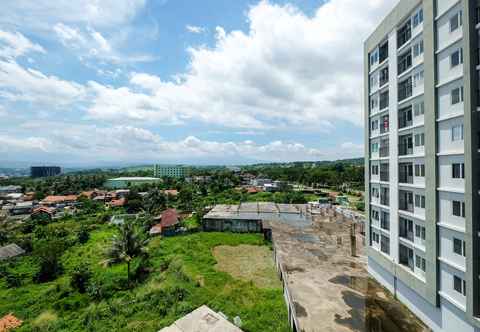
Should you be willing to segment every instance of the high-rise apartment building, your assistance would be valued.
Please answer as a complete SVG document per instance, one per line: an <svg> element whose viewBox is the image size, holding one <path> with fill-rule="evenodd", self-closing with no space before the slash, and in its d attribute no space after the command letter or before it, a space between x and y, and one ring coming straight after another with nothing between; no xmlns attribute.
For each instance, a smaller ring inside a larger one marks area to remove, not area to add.
<svg viewBox="0 0 480 332"><path fill-rule="evenodd" d="M369 223L367 235L369 272L393 293L435 331L480 331L480 240L479 236L480 214L479 181L480 174L479 153L479 31L479 0L401 0L365 43L366 207Z"/></svg>
<svg viewBox="0 0 480 332"><path fill-rule="evenodd" d="M61 167L57 166L32 166L30 169L31 177L35 178L42 177L48 177L53 176L60 175L62 171Z"/></svg>

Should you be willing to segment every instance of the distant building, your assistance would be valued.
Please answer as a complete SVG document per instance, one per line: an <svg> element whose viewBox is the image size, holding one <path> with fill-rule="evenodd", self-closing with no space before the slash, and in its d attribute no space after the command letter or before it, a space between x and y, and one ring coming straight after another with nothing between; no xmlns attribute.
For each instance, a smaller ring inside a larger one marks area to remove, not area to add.
<svg viewBox="0 0 480 332"><path fill-rule="evenodd" d="M59 175L62 173L61 167L55 166L32 166L30 169L32 178L47 177Z"/></svg>
<svg viewBox="0 0 480 332"><path fill-rule="evenodd" d="M10 214L13 215L17 215L30 214L33 208L33 202L31 201L27 201L29 202L17 202L10 210Z"/></svg>
<svg viewBox="0 0 480 332"><path fill-rule="evenodd" d="M180 178L184 178L186 174L186 169L184 166L178 165L160 165L156 164L158 165L154 165L154 176L157 177L165 177Z"/></svg>
<svg viewBox="0 0 480 332"><path fill-rule="evenodd" d="M0 196L13 193L20 193L22 192L22 188L23 187L14 185L11 185L7 186L1 186L0 189Z"/></svg>
<svg viewBox="0 0 480 332"><path fill-rule="evenodd" d="M207 306L203 305L175 322L171 325L162 329L158 332L214 332L218 331L227 332L243 332L240 328L228 321L227 317L224 314L215 312Z"/></svg>
<svg viewBox="0 0 480 332"><path fill-rule="evenodd" d="M104 183L104 187L111 189L124 189L129 187L134 186L145 184L153 184L161 181L161 179L154 177L120 177L118 178L109 179Z"/></svg>

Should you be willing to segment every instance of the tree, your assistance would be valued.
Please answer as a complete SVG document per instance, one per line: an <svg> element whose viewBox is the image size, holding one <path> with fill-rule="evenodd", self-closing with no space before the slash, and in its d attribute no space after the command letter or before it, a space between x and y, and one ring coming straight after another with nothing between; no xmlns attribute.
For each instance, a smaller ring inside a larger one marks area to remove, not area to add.
<svg viewBox="0 0 480 332"><path fill-rule="evenodd" d="M123 262L127 264L127 277L128 283L130 286L130 266L131 262L134 258L146 255L145 247L148 241L142 236L138 227L132 222L125 221L119 228L119 234L113 236L110 249L107 251L108 263L112 264L113 263Z"/></svg>
<svg viewBox="0 0 480 332"><path fill-rule="evenodd" d="M84 244L85 243L89 240L90 236L88 229L83 225L82 225L79 230L77 234L77 239L80 244Z"/></svg>
<svg viewBox="0 0 480 332"><path fill-rule="evenodd" d="M64 271L61 263L60 258L65 248L65 244L63 240L46 238L42 240L37 241L35 248L35 253L39 260L40 264L40 268L35 278L37 282L44 282L53 280Z"/></svg>
<svg viewBox="0 0 480 332"><path fill-rule="evenodd" d="M72 287L73 288L79 291L79 293L84 293L87 291L87 287L92 274L90 270L87 265L81 265L76 267L74 271L72 273L70 283Z"/></svg>
<svg viewBox="0 0 480 332"><path fill-rule="evenodd" d="M165 209L166 207L167 199L165 195L159 189L155 188L155 189L150 190L147 195L144 199L144 206L147 213L152 214L152 215Z"/></svg>

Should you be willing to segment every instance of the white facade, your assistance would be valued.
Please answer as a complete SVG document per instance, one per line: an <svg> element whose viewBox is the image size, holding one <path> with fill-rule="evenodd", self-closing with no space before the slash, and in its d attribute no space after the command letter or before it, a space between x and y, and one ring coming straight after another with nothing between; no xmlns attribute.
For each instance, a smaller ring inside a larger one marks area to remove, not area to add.
<svg viewBox="0 0 480 332"><path fill-rule="evenodd" d="M465 213L465 135L464 116L465 104L464 59L468 44L464 42L464 0L435 0L435 15L429 25L433 24L434 46L434 86L425 87L425 76L426 68L423 11L423 5L412 9L409 16L398 22L369 55L369 125L368 145L370 149L369 161L370 213L370 246L375 253L369 260L369 272L419 316L433 331L480 331L467 320L467 271L465 235L466 230ZM426 188L425 173L426 152L425 113L433 111L424 103L426 90L434 92L436 137L435 157L436 163L436 188ZM434 268L437 272L437 292L440 303L436 307L422 295L374 259L376 252L388 260L394 270L412 277L416 288L427 288L426 271ZM425 264L428 251L426 229L427 218L425 205L427 189L436 191L436 234L431 235L437 240L436 267ZM380 84L380 69L388 67L389 74L388 84ZM382 104L380 95L388 88L388 105ZM382 45L388 41L388 56L382 60ZM389 212L388 228L382 227L387 223L382 221L382 212ZM388 113L388 125L382 127L382 117ZM382 163L388 163L388 172L382 173ZM382 194L387 192L389 200L382 199ZM389 149L382 149L387 139ZM386 242L390 250L383 250Z"/></svg>

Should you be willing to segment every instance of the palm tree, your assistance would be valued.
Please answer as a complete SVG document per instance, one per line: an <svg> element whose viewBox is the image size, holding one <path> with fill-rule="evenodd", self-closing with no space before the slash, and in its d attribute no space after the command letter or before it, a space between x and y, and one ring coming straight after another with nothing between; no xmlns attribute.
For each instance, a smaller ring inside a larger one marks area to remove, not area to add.
<svg viewBox="0 0 480 332"><path fill-rule="evenodd" d="M125 221L119 228L119 234L113 236L111 246L107 252L108 259L107 263L112 263L125 262L127 265L127 277L128 283L130 286L130 264L133 259L137 257L140 257L146 254L146 249L147 239L143 237L138 228L134 223Z"/></svg>

